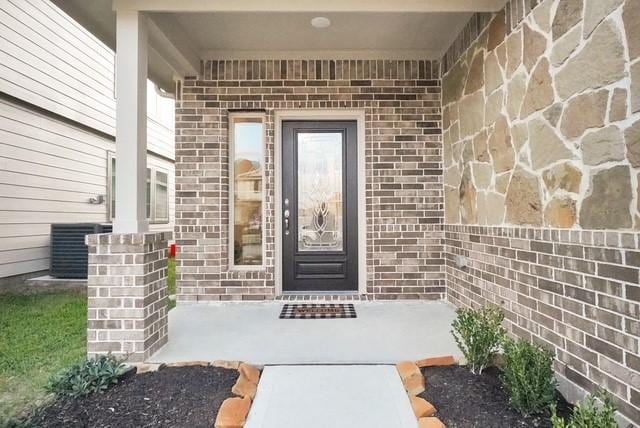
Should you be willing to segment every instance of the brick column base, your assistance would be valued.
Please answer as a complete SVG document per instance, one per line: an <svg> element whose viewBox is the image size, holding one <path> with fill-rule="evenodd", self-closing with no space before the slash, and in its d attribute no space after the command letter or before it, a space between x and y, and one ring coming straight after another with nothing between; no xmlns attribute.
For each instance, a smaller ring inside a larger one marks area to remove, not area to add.
<svg viewBox="0 0 640 428"><path fill-rule="evenodd" d="M172 236L171 232L150 232L135 234L107 234L89 235L85 238L89 253L88 268L88 325L87 336L89 357L110 353L115 356L125 358L131 362L141 362L146 360L167 341L168 325L167 269L168 243Z"/></svg>

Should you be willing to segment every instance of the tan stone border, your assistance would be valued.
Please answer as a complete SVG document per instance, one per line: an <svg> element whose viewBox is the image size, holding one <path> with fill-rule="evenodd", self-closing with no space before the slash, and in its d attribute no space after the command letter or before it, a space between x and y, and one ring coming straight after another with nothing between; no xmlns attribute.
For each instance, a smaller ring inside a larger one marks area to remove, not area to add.
<svg viewBox="0 0 640 428"><path fill-rule="evenodd" d="M435 416L437 409L430 403L424 399L417 396L426 390L426 380L421 371L421 368L437 366L448 366L456 364L455 359L451 355L421 359L415 362L407 361L400 362L396 366L398 373L409 396L410 402L420 428L445 428L445 425Z"/></svg>
<svg viewBox="0 0 640 428"><path fill-rule="evenodd" d="M251 406L256 395L261 373L259 369L254 366L237 361L217 360L211 363L207 361L189 361L164 364L150 363L144 363L134 364L137 374L152 372L171 367L175 368L186 367L214 367L235 370L240 374L231 391L236 397L226 398L219 409L213 428L244 428ZM405 361L396 364L397 370L409 397L412 408L419 424L419 428L445 428L444 424L435 416L437 409L430 403L422 398L416 396L426 390L426 380L422 373L420 368L439 366L449 366L457 363L452 356L442 356L422 359L415 362Z"/></svg>
<svg viewBox="0 0 640 428"><path fill-rule="evenodd" d="M218 411L215 423L213 428L243 428L246 422L252 403L255 398L261 373L259 369L251 365L238 361L217 360L213 362L203 361L188 361L169 363L165 364L159 363L142 363L132 364L136 369L136 374L140 374L154 372L167 368L200 367L212 367L236 370L239 374L238 378L231 391L237 397L232 397L225 399Z"/></svg>
<svg viewBox="0 0 640 428"><path fill-rule="evenodd" d="M261 374L259 369L254 366L237 361L214 361L211 366L222 368L238 370L239 376L231 391L236 397L232 397L225 399L218 411L215 423L213 428L243 428L246 422L252 404L257 392L257 388Z"/></svg>

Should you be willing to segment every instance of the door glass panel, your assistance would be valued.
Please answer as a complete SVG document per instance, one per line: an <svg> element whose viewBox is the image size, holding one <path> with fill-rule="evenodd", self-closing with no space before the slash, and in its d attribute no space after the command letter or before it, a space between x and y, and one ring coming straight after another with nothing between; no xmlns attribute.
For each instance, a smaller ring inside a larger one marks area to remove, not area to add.
<svg viewBox="0 0 640 428"><path fill-rule="evenodd" d="M343 251L343 186L342 133L337 133L297 133L298 167L298 251Z"/></svg>

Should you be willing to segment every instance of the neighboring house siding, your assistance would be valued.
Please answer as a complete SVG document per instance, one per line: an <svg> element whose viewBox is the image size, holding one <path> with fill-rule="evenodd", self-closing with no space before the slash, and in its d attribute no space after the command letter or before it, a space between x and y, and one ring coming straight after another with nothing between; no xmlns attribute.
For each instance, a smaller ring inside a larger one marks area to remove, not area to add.
<svg viewBox="0 0 640 428"><path fill-rule="evenodd" d="M109 135L115 135L114 63L115 59L114 52L47 0L2 0L0 8L0 91L22 100ZM159 118L154 118L151 113L148 126L149 150L169 158L174 159L173 125Z"/></svg>
<svg viewBox="0 0 640 428"><path fill-rule="evenodd" d="M3 0L0 21L0 35L3 39L0 48L1 90L16 97L108 134L112 134L115 123L115 103L113 99L113 53L89 33L49 2L42 0Z"/></svg>
<svg viewBox="0 0 640 428"><path fill-rule="evenodd" d="M0 277L4 277L49 269L49 238L50 224L58 222L108 222L107 203L97 205L88 203L88 199L97 195L107 195L107 153L115 151L115 143L109 139L34 112L6 101L0 101ZM170 223L151 225L152 230L169 229L173 223L174 175L173 163L150 154L148 161L149 167L167 171L169 179L169 201Z"/></svg>
<svg viewBox="0 0 640 428"><path fill-rule="evenodd" d="M108 222L108 152L115 152L114 52L47 0L0 0L0 278L49 269L49 224L57 222ZM158 98L149 84L148 167L168 173L169 223L150 225L151 230L168 230L173 228L174 208L174 141L173 118L156 114ZM89 204L88 199L97 195L105 195L105 204Z"/></svg>

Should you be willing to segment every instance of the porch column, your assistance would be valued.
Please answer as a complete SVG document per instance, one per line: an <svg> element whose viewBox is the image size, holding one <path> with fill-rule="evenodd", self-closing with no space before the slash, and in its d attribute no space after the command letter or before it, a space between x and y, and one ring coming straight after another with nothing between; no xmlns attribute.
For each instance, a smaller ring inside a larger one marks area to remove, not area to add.
<svg viewBox="0 0 640 428"><path fill-rule="evenodd" d="M168 242L172 236L172 232L148 232L129 234L110 234L88 235L86 239L89 253L88 264L88 308L87 349L89 357L109 353L132 362L141 362L146 360L167 342L168 334L167 260Z"/></svg>
<svg viewBox="0 0 640 428"><path fill-rule="evenodd" d="M137 11L117 10L116 39L116 187L115 191L116 209L113 229L113 233L140 233L148 230L148 222L146 218L146 158L147 136L147 27L146 16Z"/></svg>

